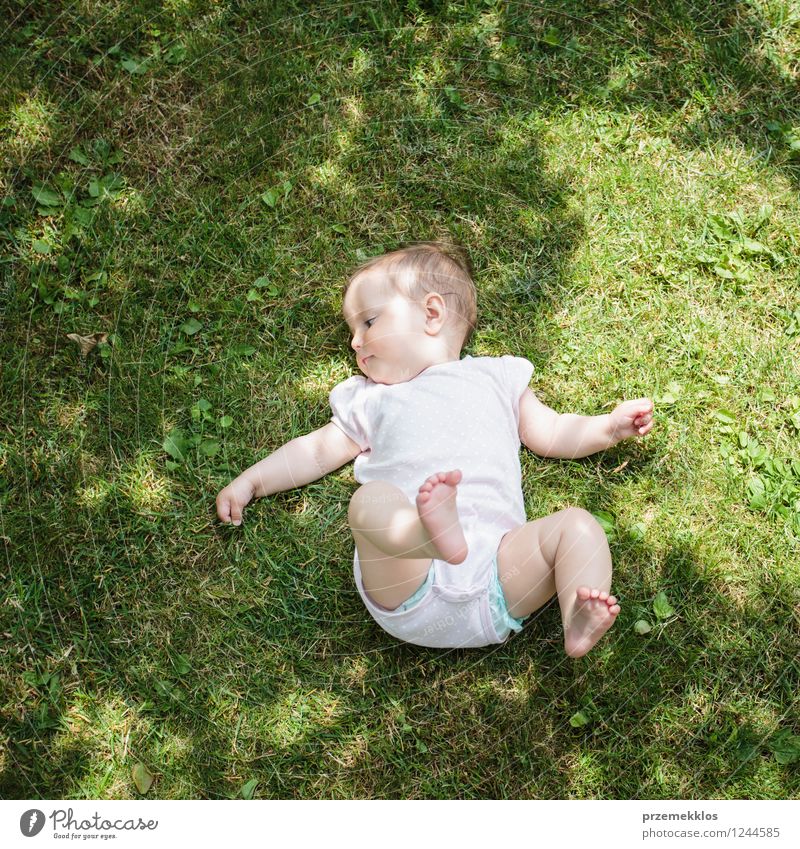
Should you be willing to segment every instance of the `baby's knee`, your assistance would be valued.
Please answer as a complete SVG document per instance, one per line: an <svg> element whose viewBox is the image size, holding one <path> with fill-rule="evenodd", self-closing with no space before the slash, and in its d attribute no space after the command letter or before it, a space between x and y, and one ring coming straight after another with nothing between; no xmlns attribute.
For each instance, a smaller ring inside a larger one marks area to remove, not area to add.
<svg viewBox="0 0 800 849"><path fill-rule="evenodd" d="M351 525L358 512L368 503L374 489L373 482L369 482L358 487L352 495L349 504L348 515Z"/></svg>
<svg viewBox="0 0 800 849"><path fill-rule="evenodd" d="M384 481L372 481L361 485L351 497L349 505L348 516L351 521L362 509L395 502L406 498L400 489Z"/></svg>
<svg viewBox="0 0 800 849"><path fill-rule="evenodd" d="M595 536L599 534L605 537L605 532L600 524L594 516L588 511L579 507L571 507L566 510L566 520L569 526L572 531Z"/></svg>

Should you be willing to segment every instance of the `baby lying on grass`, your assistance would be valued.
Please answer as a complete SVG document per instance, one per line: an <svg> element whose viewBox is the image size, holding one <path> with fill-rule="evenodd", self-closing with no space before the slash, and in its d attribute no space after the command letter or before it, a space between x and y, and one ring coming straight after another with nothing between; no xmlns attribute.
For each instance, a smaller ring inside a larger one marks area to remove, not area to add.
<svg viewBox="0 0 800 849"><path fill-rule="evenodd" d="M350 500L348 518L355 545L353 568L356 586L369 613L384 630L400 640L423 646L447 648L479 647L503 642L522 627L523 620L557 594L564 630L565 653L575 658L586 654L612 625L621 609L611 591L612 562L605 532L591 514L582 508L572 507L526 522L519 459L520 442L542 457L578 458L612 447L623 439L647 434L652 428L653 403L647 398L625 401L609 414L592 417L557 413L539 402L528 386L534 366L526 359L514 356L459 356L473 334L477 315L472 266L463 247L422 241L370 260L355 270L344 289L343 311L362 376L353 376L335 386L330 394L332 421L318 430L291 441L241 474L218 494L216 502L219 520L240 525L243 508L253 499L307 484L355 459L354 478L361 484Z"/></svg>

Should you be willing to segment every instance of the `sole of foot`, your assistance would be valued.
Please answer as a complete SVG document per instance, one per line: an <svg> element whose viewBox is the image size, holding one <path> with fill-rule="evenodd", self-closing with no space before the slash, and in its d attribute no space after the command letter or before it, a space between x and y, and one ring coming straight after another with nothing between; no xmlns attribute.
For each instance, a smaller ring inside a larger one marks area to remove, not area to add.
<svg viewBox="0 0 800 849"><path fill-rule="evenodd" d="M606 591L583 586L577 588L575 604L569 625L565 633L565 652L572 657L581 657L590 651L608 629L613 625L621 609L616 599Z"/></svg>
<svg viewBox="0 0 800 849"><path fill-rule="evenodd" d="M461 481L461 471L457 469L446 472L441 472L428 477L420 487L416 500L416 504L420 520L440 554L440 559L452 564L459 564L467 558L468 547L461 527L456 505L457 484Z"/></svg>

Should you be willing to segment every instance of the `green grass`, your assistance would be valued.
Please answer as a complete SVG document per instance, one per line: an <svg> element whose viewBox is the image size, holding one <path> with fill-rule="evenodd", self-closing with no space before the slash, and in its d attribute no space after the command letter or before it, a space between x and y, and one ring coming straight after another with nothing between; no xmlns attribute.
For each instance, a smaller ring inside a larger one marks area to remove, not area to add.
<svg viewBox="0 0 800 849"><path fill-rule="evenodd" d="M245 2L17 3L0 54L2 343L0 690L0 795L9 798L130 798L138 795L130 772L141 761L155 777L149 798L227 798L251 790L256 797L787 798L800 794L797 629L800 535L800 258L800 6L795 2L744 2L350 3L321 6ZM594 652L575 662L563 653L557 605L550 604L505 646L442 652L400 644L373 624L355 592L346 505L356 486L350 465L312 485L254 503L237 530L216 521L214 496L232 477L288 440L327 422L329 389L356 371L340 309L344 276L361 259L410 239L456 238L467 246L477 269L479 320L471 355L525 355L536 365L532 388L557 411L598 415L625 398L653 397L657 425L648 437L575 462L521 454L527 514L532 519L574 504L608 517L620 621ZM171 458L162 445L177 428L191 444L184 463ZM84 357L70 335L110 334ZM661 592L675 612L659 619L652 605Z"/></svg>

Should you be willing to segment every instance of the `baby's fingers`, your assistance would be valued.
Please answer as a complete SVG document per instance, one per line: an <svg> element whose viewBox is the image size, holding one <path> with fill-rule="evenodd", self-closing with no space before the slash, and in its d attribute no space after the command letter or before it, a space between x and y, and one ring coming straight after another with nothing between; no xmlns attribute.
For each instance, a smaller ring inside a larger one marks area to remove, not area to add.
<svg viewBox="0 0 800 849"><path fill-rule="evenodd" d="M242 518L242 506L234 499L228 496L220 496L217 500L217 510L218 516L222 522L227 523L231 522L237 526L241 524Z"/></svg>
<svg viewBox="0 0 800 849"><path fill-rule="evenodd" d="M217 513L218 517L221 521L226 523L230 521L231 506L229 499L220 495L217 498Z"/></svg>

